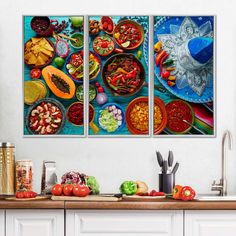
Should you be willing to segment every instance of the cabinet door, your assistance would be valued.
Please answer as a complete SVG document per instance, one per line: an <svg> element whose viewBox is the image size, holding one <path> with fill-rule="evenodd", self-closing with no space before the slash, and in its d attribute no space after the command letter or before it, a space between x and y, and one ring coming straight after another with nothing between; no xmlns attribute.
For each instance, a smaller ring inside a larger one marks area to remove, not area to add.
<svg viewBox="0 0 236 236"><path fill-rule="evenodd" d="M6 236L60 236L64 236L64 210L6 210Z"/></svg>
<svg viewBox="0 0 236 236"><path fill-rule="evenodd" d="M0 236L5 236L5 210L0 210Z"/></svg>
<svg viewBox="0 0 236 236"><path fill-rule="evenodd" d="M228 236L235 235L236 233L236 211L232 210L227 211L213 210L210 210L206 211L186 211L185 214L185 235L190 236Z"/></svg>
<svg viewBox="0 0 236 236"><path fill-rule="evenodd" d="M139 235L146 236L183 236L183 211L107 211L74 210L68 210L66 216L66 235L69 236L109 236L135 236Z"/></svg>

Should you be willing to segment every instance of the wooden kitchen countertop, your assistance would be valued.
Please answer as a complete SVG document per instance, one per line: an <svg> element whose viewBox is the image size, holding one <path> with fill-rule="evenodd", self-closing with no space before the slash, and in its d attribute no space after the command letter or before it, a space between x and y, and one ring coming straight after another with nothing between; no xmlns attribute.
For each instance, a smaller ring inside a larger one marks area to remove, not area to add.
<svg viewBox="0 0 236 236"><path fill-rule="evenodd" d="M64 209L65 207L65 202L63 201L53 201L49 199L43 200L37 200L25 201L21 200L19 201L5 200L1 199L0 202L0 209Z"/></svg>
<svg viewBox="0 0 236 236"><path fill-rule="evenodd" d="M107 209L114 210L236 210L236 201L230 202L203 202L195 201L187 202L179 201L168 199L163 200L158 200L151 202L137 202L131 201L109 202L90 202L68 201L56 201L48 200L26 201L7 201L2 199L0 202L0 209L99 209L103 210Z"/></svg>

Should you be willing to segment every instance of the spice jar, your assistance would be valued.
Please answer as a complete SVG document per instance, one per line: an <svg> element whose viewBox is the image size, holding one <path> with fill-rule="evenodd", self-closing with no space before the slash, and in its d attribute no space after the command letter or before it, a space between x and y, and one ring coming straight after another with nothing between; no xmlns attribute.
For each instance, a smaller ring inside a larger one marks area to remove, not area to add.
<svg viewBox="0 0 236 236"><path fill-rule="evenodd" d="M0 194L9 195L13 195L14 193L14 179L15 181L14 174L15 152L15 149L14 144L7 142L3 142L5 143L0 143Z"/></svg>
<svg viewBox="0 0 236 236"><path fill-rule="evenodd" d="M32 180L33 170L33 165L32 160L19 160L17 161L16 162L16 191L32 191L33 185L32 187L33 182Z"/></svg>

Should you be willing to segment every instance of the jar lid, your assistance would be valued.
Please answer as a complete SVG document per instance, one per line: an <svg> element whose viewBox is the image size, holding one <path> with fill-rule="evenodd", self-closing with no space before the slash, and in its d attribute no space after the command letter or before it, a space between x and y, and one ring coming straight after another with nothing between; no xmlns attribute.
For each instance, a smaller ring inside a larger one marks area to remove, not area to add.
<svg viewBox="0 0 236 236"><path fill-rule="evenodd" d="M14 148L15 147L13 143L9 142L0 142L0 148L13 147Z"/></svg>
<svg viewBox="0 0 236 236"><path fill-rule="evenodd" d="M16 162L32 162L32 160L28 159L23 159L19 160L16 160Z"/></svg>

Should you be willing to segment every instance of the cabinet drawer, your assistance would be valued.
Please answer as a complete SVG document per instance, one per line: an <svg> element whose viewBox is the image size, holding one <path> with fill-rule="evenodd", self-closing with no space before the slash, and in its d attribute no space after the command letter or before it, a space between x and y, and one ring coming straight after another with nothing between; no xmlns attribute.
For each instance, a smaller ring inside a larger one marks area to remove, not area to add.
<svg viewBox="0 0 236 236"><path fill-rule="evenodd" d="M66 220L67 236L91 236L95 235L104 236L122 236L127 235L131 236L135 235L150 236L154 235L163 236L183 236L183 211L108 211L93 211L68 210L66 216Z"/></svg>
<svg viewBox="0 0 236 236"><path fill-rule="evenodd" d="M0 236L5 236L5 210L0 210Z"/></svg>
<svg viewBox="0 0 236 236"><path fill-rule="evenodd" d="M64 210L6 210L6 236L60 236L64 236Z"/></svg>
<svg viewBox="0 0 236 236"><path fill-rule="evenodd" d="M186 211L185 214L185 231L187 236L228 236L235 235L236 229L236 211L234 210L223 211L223 210L209 210L205 211Z"/></svg>

